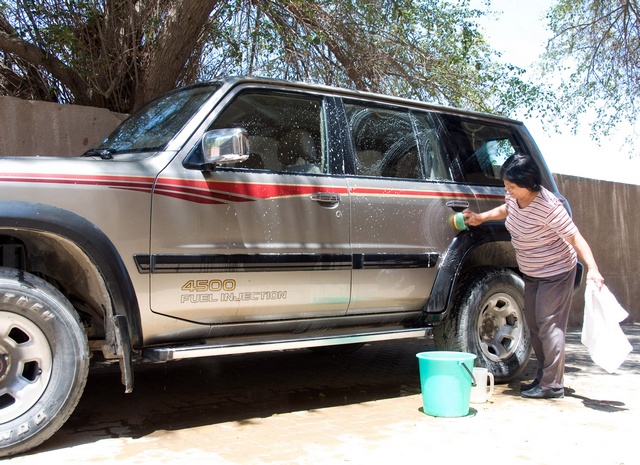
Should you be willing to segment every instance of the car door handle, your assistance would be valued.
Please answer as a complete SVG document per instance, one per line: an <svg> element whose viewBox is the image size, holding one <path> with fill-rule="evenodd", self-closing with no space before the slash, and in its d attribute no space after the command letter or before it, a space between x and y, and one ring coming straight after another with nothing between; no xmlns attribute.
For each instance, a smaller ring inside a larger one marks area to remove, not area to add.
<svg viewBox="0 0 640 465"><path fill-rule="evenodd" d="M466 209L470 207L468 206L470 205L468 201L460 200L450 200L446 202L446 206L452 209L457 212L461 212Z"/></svg>
<svg viewBox="0 0 640 465"><path fill-rule="evenodd" d="M338 204L341 200L340 195L336 193L324 192L317 193L311 194L310 199L313 201L323 204Z"/></svg>

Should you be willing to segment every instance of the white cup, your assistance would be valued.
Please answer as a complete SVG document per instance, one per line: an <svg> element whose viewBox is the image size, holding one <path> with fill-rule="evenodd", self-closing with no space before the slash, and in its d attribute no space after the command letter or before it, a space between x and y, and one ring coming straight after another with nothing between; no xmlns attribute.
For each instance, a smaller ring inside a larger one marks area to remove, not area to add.
<svg viewBox="0 0 640 465"><path fill-rule="evenodd" d="M473 375L477 385L471 388L470 401L472 403L484 403L492 396L494 389L494 378L493 374L489 372L487 368L475 367L473 369Z"/></svg>

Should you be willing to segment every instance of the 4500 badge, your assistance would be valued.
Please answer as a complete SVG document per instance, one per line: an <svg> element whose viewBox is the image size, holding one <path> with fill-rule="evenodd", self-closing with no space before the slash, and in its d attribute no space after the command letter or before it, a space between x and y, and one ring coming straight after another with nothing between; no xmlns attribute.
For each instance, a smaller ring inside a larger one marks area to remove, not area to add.
<svg viewBox="0 0 640 465"><path fill-rule="evenodd" d="M215 279L209 280L202 279L198 280L190 280L184 283L180 290L188 293L181 294L181 303L191 304L217 302L244 301L269 300L285 300L287 297L287 291L236 291L237 284L235 280L231 279Z"/></svg>

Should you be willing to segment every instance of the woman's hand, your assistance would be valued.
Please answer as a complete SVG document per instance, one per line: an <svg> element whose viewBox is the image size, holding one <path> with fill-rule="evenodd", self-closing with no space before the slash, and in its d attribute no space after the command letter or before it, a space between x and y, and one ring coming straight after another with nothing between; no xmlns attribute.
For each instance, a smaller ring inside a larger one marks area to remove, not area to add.
<svg viewBox="0 0 640 465"><path fill-rule="evenodd" d="M567 239L567 240L575 249L579 257L587 267L587 273L586 277L587 281L591 280L594 281L598 289L601 290L604 284L604 279L600 273L591 249L582 235L578 232L573 236Z"/></svg>
<svg viewBox="0 0 640 465"><path fill-rule="evenodd" d="M595 283L599 291L600 290L601 290L604 284L604 279L602 275L600 274L598 269L594 269L588 269L586 277L587 281L591 280Z"/></svg>
<svg viewBox="0 0 640 465"><path fill-rule="evenodd" d="M484 221L482 215L483 214L476 213L471 210L467 209L462 212L464 219L465 224L472 226L477 226L483 223Z"/></svg>
<svg viewBox="0 0 640 465"><path fill-rule="evenodd" d="M477 226L487 221L496 221L505 219L507 216L507 209L505 204L488 211L481 213L476 213L469 209L465 209L462 213L466 224L472 226Z"/></svg>

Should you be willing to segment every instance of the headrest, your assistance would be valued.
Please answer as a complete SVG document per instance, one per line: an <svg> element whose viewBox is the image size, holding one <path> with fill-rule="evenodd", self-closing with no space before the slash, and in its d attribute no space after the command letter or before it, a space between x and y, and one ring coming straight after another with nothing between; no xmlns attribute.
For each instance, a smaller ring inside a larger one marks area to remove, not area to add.
<svg viewBox="0 0 640 465"><path fill-rule="evenodd" d="M300 157L307 161L313 163L317 161L317 152L314 140L308 131L301 129L295 129L285 134L279 141L279 160L284 165L291 165L296 163Z"/></svg>

